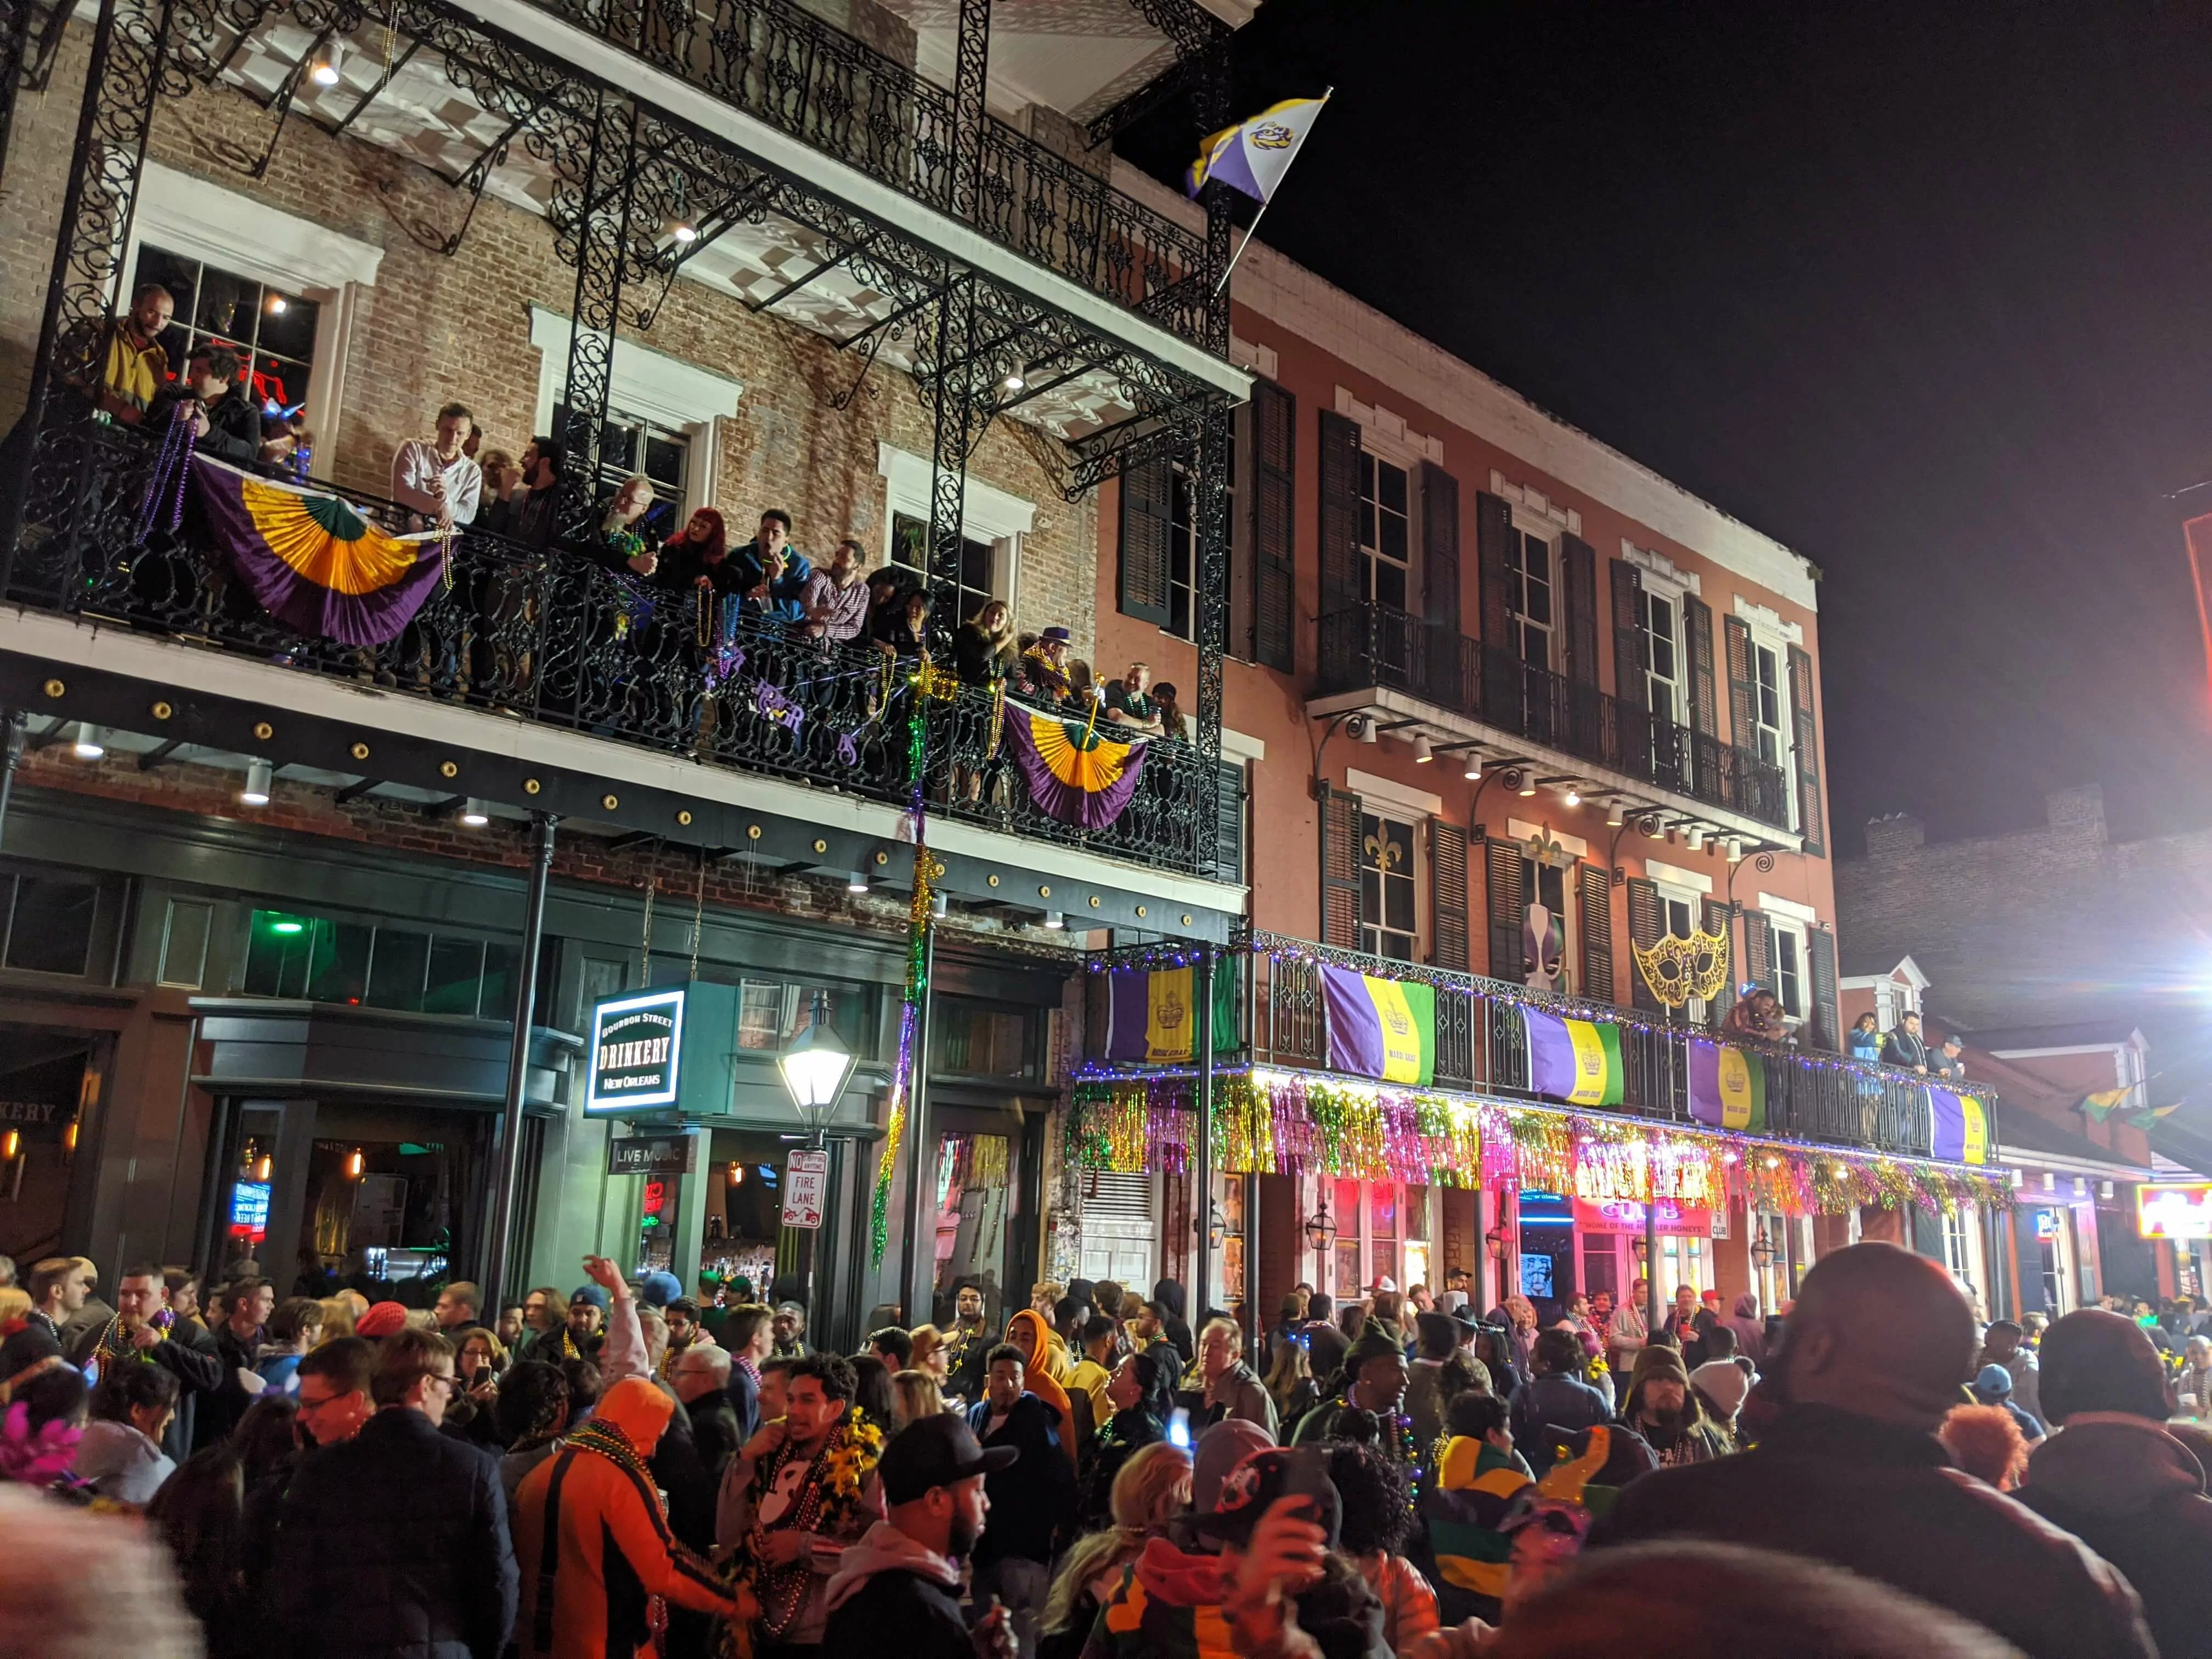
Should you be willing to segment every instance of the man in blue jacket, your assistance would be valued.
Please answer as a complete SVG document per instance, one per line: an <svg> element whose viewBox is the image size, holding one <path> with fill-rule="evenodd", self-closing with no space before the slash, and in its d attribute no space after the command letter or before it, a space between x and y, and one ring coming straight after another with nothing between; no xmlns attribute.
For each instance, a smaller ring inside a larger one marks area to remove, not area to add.
<svg viewBox="0 0 2212 1659"><path fill-rule="evenodd" d="M376 1413L352 1439L308 1455L281 1504L271 1572L276 1650L295 1659L497 1659L517 1613L518 1582L499 1468L490 1452L439 1431L458 1386L453 1346L435 1333L406 1329L383 1343L370 1383Z"/></svg>
<svg viewBox="0 0 2212 1659"><path fill-rule="evenodd" d="M1549 1425L1574 1432L1610 1421L1613 1413L1604 1395L1580 1377L1587 1362L1581 1344L1572 1332L1556 1328L1540 1332L1531 1349L1532 1376L1513 1394L1509 1416L1514 1443L1532 1449L1540 1443L1540 1431Z"/></svg>

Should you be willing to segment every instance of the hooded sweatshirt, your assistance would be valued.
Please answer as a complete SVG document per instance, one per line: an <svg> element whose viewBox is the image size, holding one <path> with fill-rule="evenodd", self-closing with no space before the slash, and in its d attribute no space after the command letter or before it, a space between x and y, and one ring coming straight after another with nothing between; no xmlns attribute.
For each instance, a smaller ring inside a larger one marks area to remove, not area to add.
<svg viewBox="0 0 2212 1659"><path fill-rule="evenodd" d="M1737 1351L1751 1360L1755 1369L1763 1368L1765 1362L1765 1328L1759 1315L1759 1305L1756 1295L1747 1291L1738 1297L1734 1305L1733 1316L1724 1322L1737 1336Z"/></svg>
<svg viewBox="0 0 2212 1659"><path fill-rule="evenodd" d="M87 1425L78 1444L73 1471L76 1478L88 1483L97 1496L125 1504L143 1506L149 1503L176 1466L155 1442L131 1423L97 1419Z"/></svg>
<svg viewBox="0 0 2212 1659"><path fill-rule="evenodd" d="M2212 1500L2204 1496L2205 1472L2191 1449L2154 1422L2126 1414L2078 1413L2038 1444L2030 1455L2026 1485L2014 1495L2047 1520L2072 1533L2123 1573L2139 1595L2161 1659L2212 1655L2212 1577L2203 1569L2212 1554Z"/></svg>
<svg viewBox="0 0 2212 1659"><path fill-rule="evenodd" d="M827 1586L828 1616L823 1644L823 1659L880 1659L887 1634L893 1632L903 1659L973 1659L974 1649L958 1601L960 1568L885 1521L876 1522L857 1544L844 1551Z"/></svg>
<svg viewBox="0 0 2212 1659"><path fill-rule="evenodd" d="M699 1612L730 1614L737 1605L710 1565L677 1540L649 1478L633 1474L623 1462L569 1440L526 1475L516 1494L515 1549L523 1595L512 1644L526 1659L630 1659L650 1638L647 1598L655 1595ZM667 1426L676 1402L647 1380L630 1376L617 1382L599 1401L592 1422L621 1431L641 1461L651 1457Z"/></svg>
<svg viewBox="0 0 2212 1659"><path fill-rule="evenodd" d="M1050 1329L1046 1321L1032 1310L1022 1310L1008 1322L1008 1337L1012 1341L1016 1328L1026 1326L1033 1352L1042 1357L1040 1364L1024 1368L1024 1388L1054 1411L1062 1448L1073 1466L1079 1464L1080 1445L1072 1399L1052 1373L1050 1361Z"/></svg>

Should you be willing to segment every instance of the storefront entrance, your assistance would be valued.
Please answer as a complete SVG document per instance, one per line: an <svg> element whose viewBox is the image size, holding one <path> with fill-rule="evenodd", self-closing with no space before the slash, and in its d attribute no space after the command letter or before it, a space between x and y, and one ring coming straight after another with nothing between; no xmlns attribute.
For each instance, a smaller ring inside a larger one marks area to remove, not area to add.
<svg viewBox="0 0 2212 1659"><path fill-rule="evenodd" d="M943 1327L952 1322L958 1289L971 1284L982 1292L986 1321L995 1329L1029 1303L1030 1288L1038 1278L1041 1243L1034 1206L1023 1204L1023 1194L1037 1193L1042 1120L1028 1118L1018 1103L1000 1107L935 1105L932 1115L938 1135L927 1212L934 1217L930 1321Z"/></svg>
<svg viewBox="0 0 2212 1659"><path fill-rule="evenodd" d="M81 1109L88 1083L96 1084L98 1073L92 1066L94 1039L0 1025L0 1253L12 1256L21 1267L61 1249L75 1165Z"/></svg>

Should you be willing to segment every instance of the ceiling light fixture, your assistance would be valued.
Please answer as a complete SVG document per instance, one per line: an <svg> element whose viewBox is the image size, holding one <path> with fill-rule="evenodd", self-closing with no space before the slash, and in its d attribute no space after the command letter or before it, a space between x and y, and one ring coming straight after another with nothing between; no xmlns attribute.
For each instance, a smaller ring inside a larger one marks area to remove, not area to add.
<svg viewBox="0 0 2212 1659"><path fill-rule="evenodd" d="M1743 844L1741 837L1732 837L1728 840L1726 856L1728 862L1732 865L1740 863L1743 856Z"/></svg>
<svg viewBox="0 0 2212 1659"><path fill-rule="evenodd" d="M81 720L75 723L71 736L73 753L78 759L98 760L104 756L106 750L100 729L89 722Z"/></svg>
<svg viewBox="0 0 2212 1659"><path fill-rule="evenodd" d="M663 229L670 240L679 245L689 245L697 240L698 231L690 222L677 217L667 222Z"/></svg>
<svg viewBox="0 0 2212 1659"><path fill-rule="evenodd" d="M870 890L870 878L865 871L856 869L850 872L848 884L848 891L855 894L865 894Z"/></svg>
<svg viewBox="0 0 2212 1659"><path fill-rule="evenodd" d="M1043 926L1049 930L1060 930L1065 928L1064 915L1060 910L1047 910L1044 915Z"/></svg>
<svg viewBox="0 0 2212 1659"><path fill-rule="evenodd" d="M1469 781L1479 781L1483 775L1481 756L1478 753L1470 750L1466 758L1463 768L1463 777Z"/></svg>
<svg viewBox="0 0 2212 1659"><path fill-rule="evenodd" d="M486 803L480 798L465 798L459 814L459 823L466 827L481 828L489 824L490 818Z"/></svg>
<svg viewBox="0 0 2212 1659"><path fill-rule="evenodd" d="M1428 764L1434 760L1434 750L1431 740L1426 735L1417 735L1413 741L1413 760L1416 764Z"/></svg>
<svg viewBox="0 0 2212 1659"><path fill-rule="evenodd" d="M1519 773L1516 793L1522 798L1533 798L1538 793L1538 787L1533 771L1524 769Z"/></svg>
<svg viewBox="0 0 2212 1659"><path fill-rule="evenodd" d="M1571 785L1565 793L1563 799L1565 805L1570 808L1578 808L1582 803L1582 799L1577 788Z"/></svg>
<svg viewBox="0 0 2212 1659"><path fill-rule="evenodd" d="M1607 827L1620 828L1625 824L1625 809L1620 802L1616 800L1607 804L1606 821Z"/></svg>
<svg viewBox="0 0 2212 1659"><path fill-rule="evenodd" d="M317 85L327 88L339 85L343 59L343 46L332 40L311 66L310 78Z"/></svg>
<svg viewBox="0 0 2212 1659"><path fill-rule="evenodd" d="M1699 852L1704 850L1705 833L1703 828L1692 825L1687 830L1685 840L1688 851Z"/></svg>
<svg viewBox="0 0 2212 1659"><path fill-rule="evenodd" d="M270 799L273 782L273 765L265 758L250 758L246 781L238 796L241 804L257 807L268 805Z"/></svg>

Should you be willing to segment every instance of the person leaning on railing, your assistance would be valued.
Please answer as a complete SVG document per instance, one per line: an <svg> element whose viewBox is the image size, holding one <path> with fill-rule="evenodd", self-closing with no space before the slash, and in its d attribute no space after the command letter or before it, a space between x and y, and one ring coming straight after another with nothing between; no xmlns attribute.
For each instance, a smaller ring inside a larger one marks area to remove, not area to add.
<svg viewBox="0 0 2212 1659"><path fill-rule="evenodd" d="M244 372L236 352L224 346L206 343L192 352L180 377L162 384L147 407L143 424L149 433L163 433L180 416L191 423L197 452L241 467L252 467L263 456L261 419L251 399L239 387Z"/></svg>
<svg viewBox="0 0 2212 1659"><path fill-rule="evenodd" d="M860 566L863 550L860 543L848 538L837 544L827 568L815 570L804 584L799 599L803 619L798 629L801 635L832 647L858 640L867 623L871 607L870 590L860 579Z"/></svg>

